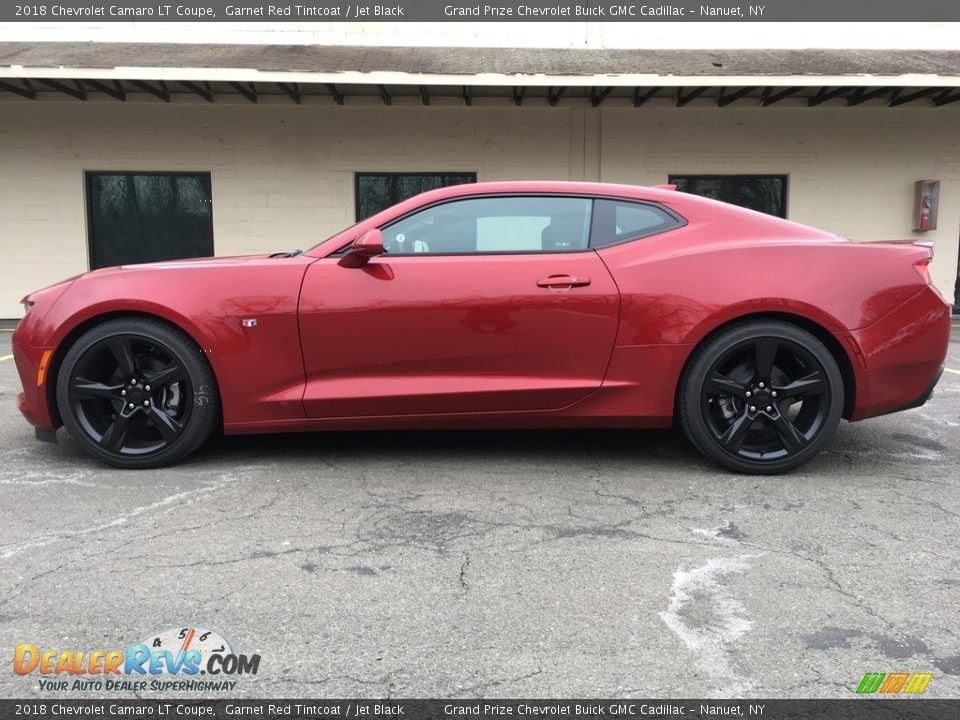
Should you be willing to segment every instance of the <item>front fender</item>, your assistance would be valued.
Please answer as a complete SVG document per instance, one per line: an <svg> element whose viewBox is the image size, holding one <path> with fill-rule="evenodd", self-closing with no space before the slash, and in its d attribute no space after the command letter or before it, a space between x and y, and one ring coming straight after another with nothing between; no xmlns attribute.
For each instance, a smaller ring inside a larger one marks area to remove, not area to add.
<svg viewBox="0 0 960 720"><path fill-rule="evenodd" d="M55 359L47 383L55 383L56 365L76 338L99 320L126 315L148 315L168 322L188 334L205 354L218 381L224 422L252 422L302 418L303 367L297 320L297 302L304 271L313 259L295 257L276 260L263 258L241 263L202 265L133 266L121 271L94 272L77 279L36 326L30 337L34 347L55 349ZM243 327L244 320L256 319L255 327Z"/></svg>

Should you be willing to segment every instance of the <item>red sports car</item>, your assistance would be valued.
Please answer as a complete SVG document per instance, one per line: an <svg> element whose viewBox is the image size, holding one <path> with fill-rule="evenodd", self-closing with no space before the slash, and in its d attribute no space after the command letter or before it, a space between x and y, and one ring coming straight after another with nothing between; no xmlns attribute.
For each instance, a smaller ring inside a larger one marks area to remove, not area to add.
<svg viewBox="0 0 960 720"><path fill-rule="evenodd" d="M40 439L53 440L61 424L90 455L119 467L142 468L168 464L189 455L217 430L230 434L358 428L595 427L661 428L678 420L695 447L720 464L743 473L776 473L798 467L825 446L842 418L855 421L925 403L940 375L948 344L950 307L930 282L931 248L919 242L857 244L820 230L671 189L563 182L505 182L463 185L425 193L372 216L303 253L181 261L99 269L34 293L23 300L28 311L13 336L13 351L24 388L17 403Z"/></svg>

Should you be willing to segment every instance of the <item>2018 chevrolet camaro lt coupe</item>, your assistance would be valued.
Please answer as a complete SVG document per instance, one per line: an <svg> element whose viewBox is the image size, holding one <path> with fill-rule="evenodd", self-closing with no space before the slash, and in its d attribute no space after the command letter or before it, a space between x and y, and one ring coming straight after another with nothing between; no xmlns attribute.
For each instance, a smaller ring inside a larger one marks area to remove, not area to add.
<svg viewBox="0 0 960 720"><path fill-rule="evenodd" d="M595 427L660 428L678 421L696 448L723 466L744 473L777 473L800 466L827 444L842 417L853 421L922 405L931 394L946 355L951 312L927 274L932 250L922 243L852 243L827 232L671 189L583 183L507 182L458 186L424 193L373 216L302 253L182 261L98 269L27 296L27 313L13 335L13 351L23 386L18 405L41 439L52 440L61 424L89 454L119 467L140 468L172 463L190 454L218 429L229 434L358 428Z"/></svg>

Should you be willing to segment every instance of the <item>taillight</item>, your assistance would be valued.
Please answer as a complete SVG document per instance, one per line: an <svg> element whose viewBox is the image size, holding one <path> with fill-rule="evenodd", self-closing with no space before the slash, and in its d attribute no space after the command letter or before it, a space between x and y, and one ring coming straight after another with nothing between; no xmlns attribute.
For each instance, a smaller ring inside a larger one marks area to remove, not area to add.
<svg viewBox="0 0 960 720"><path fill-rule="evenodd" d="M933 258L927 258L922 260L921 260L914 263L914 267L927 285L932 285L932 281L929 270L929 265L932 259Z"/></svg>

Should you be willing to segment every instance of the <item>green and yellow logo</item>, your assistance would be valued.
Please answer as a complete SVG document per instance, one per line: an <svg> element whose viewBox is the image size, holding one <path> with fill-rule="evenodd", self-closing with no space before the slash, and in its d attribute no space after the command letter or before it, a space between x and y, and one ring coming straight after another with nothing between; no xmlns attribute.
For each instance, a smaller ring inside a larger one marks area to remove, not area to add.
<svg viewBox="0 0 960 720"><path fill-rule="evenodd" d="M901 672L899 673L866 673L855 691L859 694L870 694L874 693L893 694L907 693L912 694L922 694L932 678L932 673L911 673Z"/></svg>

